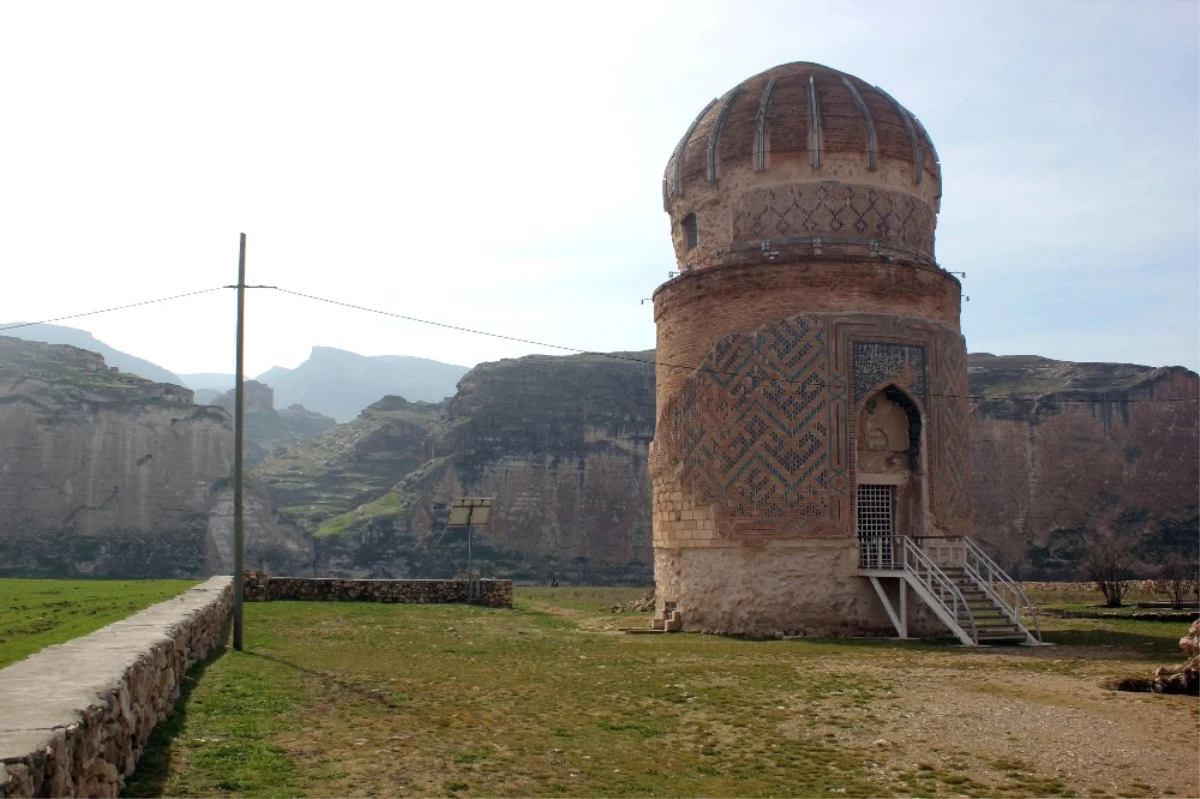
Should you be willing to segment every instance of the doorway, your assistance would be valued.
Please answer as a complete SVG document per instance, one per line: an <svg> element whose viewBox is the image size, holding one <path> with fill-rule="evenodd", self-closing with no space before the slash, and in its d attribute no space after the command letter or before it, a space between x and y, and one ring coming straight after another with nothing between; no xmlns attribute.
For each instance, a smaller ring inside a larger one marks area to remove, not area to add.
<svg viewBox="0 0 1200 799"><path fill-rule="evenodd" d="M857 531L860 555L860 569L894 569L895 505L895 485L859 484L857 490Z"/></svg>

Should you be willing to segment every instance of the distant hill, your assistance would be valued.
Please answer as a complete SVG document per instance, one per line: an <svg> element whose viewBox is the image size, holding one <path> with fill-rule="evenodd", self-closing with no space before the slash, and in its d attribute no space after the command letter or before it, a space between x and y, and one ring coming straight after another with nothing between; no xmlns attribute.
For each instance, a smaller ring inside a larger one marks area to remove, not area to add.
<svg viewBox="0 0 1200 799"><path fill-rule="evenodd" d="M438 402L455 394L458 380L468 371L467 367L448 364L433 360L400 355L366 356L329 347L314 347L308 359L295 369L273 368L255 378L275 389L276 404L281 407L299 404L312 411L331 416L341 422L351 421L366 407L386 395L398 395L410 401Z"/></svg>
<svg viewBox="0 0 1200 799"><path fill-rule="evenodd" d="M211 390L219 394L232 389L235 382L235 375L222 373L189 373L179 375L184 382L184 386L197 391L204 390Z"/></svg>
<svg viewBox="0 0 1200 799"><path fill-rule="evenodd" d="M278 383L279 379L293 371L288 368L275 366L254 378L263 383L274 386Z"/></svg>
<svg viewBox="0 0 1200 799"><path fill-rule="evenodd" d="M224 393L216 389L202 388L194 390L194 402L199 405L209 405L214 404L216 399Z"/></svg>
<svg viewBox="0 0 1200 799"><path fill-rule="evenodd" d="M8 330L0 330L0 335L31 341L73 346L81 349L100 354L108 365L117 367L121 372L130 373L154 382L167 383L190 387L179 375L148 361L115 349L97 339L89 332L74 328L49 324L35 324ZM21 322L0 324L0 329Z"/></svg>

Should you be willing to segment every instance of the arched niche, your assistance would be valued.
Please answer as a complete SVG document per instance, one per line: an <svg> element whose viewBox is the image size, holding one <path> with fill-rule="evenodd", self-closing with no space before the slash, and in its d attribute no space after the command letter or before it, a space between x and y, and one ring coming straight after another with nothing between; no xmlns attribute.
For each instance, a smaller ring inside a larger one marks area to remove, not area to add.
<svg viewBox="0 0 1200 799"><path fill-rule="evenodd" d="M923 532L924 492L922 417L919 408L907 393L892 384L869 395L860 407L856 422L856 435L857 529L860 538L890 535L920 536ZM890 518L884 519L885 496L890 504Z"/></svg>

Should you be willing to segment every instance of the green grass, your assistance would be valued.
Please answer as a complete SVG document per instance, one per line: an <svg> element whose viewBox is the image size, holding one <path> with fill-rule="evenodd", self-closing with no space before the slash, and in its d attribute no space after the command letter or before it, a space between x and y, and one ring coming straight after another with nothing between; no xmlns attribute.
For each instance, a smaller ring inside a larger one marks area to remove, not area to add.
<svg viewBox="0 0 1200 799"><path fill-rule="evenodd" d="M405 511L405 506L396 493L389 491L382 496L353 510L325 520L318 526L315 535L319 537L334 535L345 535L357 526L376 517L385 516L395 516Z"/></svg>
<svg viewBox="0 0 1200 799"><path fill-rule="evenodd" d="M605 608L644 594L644 589L519 588L513 611L461 605L388 605L364 603L251 603L246 606L246 653L230 652L193 671L177 716L157 730L126 793L131 796L436 795L477 796L983 796L1080 795L1092 789L997 750L995 740L955 740L943 754L927 744L875 746L890 723L926 709L909 696L909 673L1000 706L1020 702L1056 708L1075 702L1073 693L1042 697L1037 679L1069 680L1087 696L1102 677L1123 669L1146 670L1175 643L1180 632L1169 625L1123 621L1054 620L1047 625L1054 649L969 650L937 643L844 640L760 641L701 635L626 636L616 632L617 626L645 624L644 614L611 614ZM1151 767L1127 779L1158 779ZM1079 713L1098 711L1085 700Z"/></svg>
<svg viewBox="0 0 1200 799"><path fill-rule="evenodd" d="M30 579L0 578L0 668L22 659L50 645L61 643L89 633L156 603L170 598L197 584L191 580L146 580L142 581Z"/></svg>

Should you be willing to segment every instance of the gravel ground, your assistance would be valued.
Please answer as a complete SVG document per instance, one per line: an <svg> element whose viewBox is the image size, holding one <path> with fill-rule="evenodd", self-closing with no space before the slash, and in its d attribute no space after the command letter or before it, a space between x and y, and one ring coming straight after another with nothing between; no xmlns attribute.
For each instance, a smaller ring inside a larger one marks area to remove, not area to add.
<svg viewBox="0 0 1200 799"><path fill-rule="evenodd" d="M880 767L898 774L931 766L935 772L956 771L984 785L1008 786L1017 795L1041 795L1037 790L1021 794L1021 780L1040 775L1028 788L1051 787L1056 778L1072 791L1095 796L1200 796L1200 701L1196 697L1117 692L1100 686L1118 674L1153 672L1145 663L1131 663L1123 670L1111 660L1080 657L1091 653L1074 648L1069 659L1057 659L1055 647L979 653L965 667L960 654L917 656L903 666L903 682L895 682L896 671L867 666L861 675L894 680L893 690L874 714L876 728L869 733L881 751Z"/></svg>

